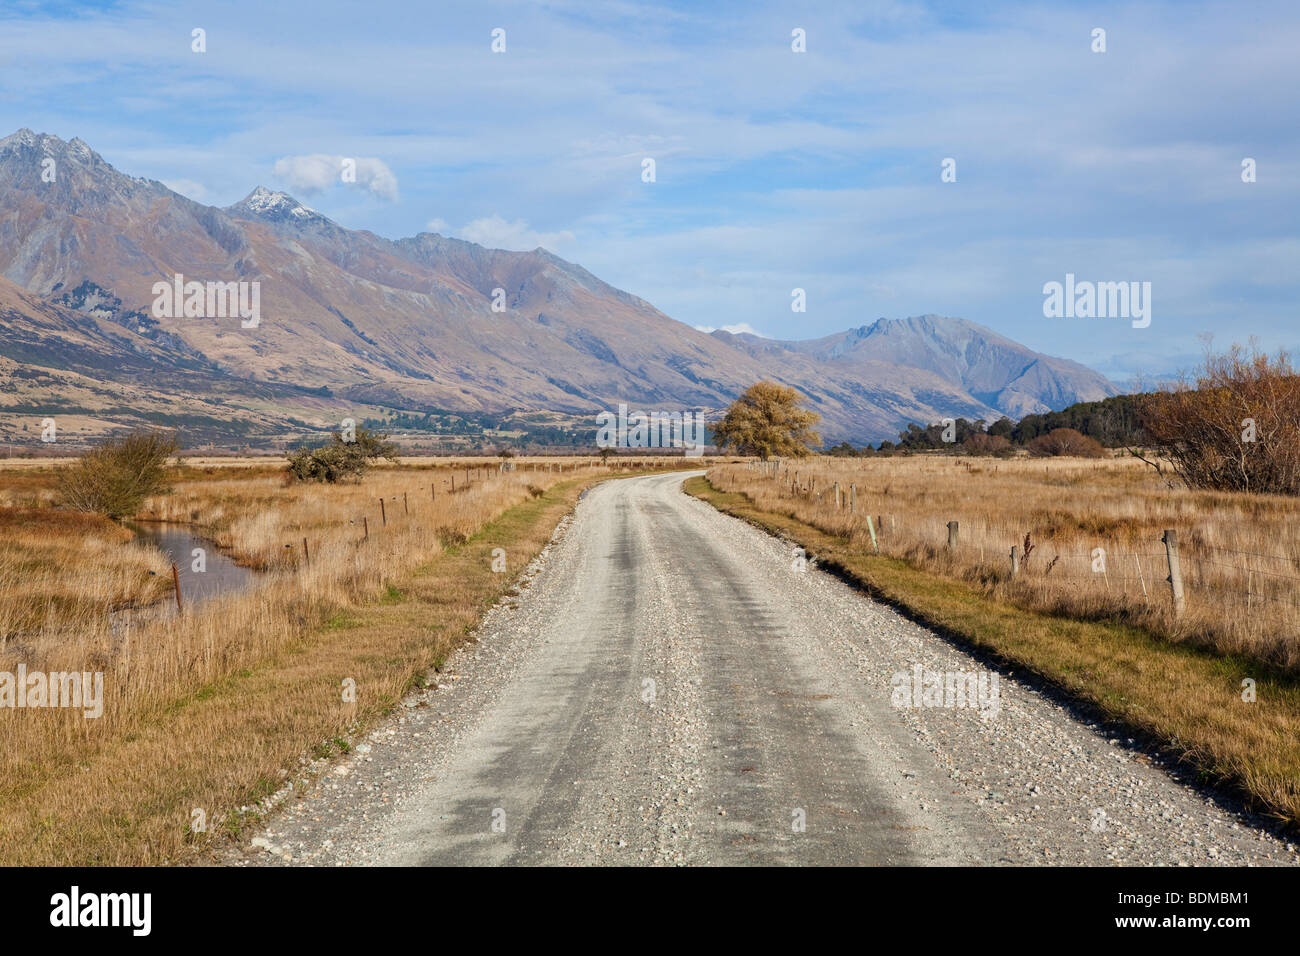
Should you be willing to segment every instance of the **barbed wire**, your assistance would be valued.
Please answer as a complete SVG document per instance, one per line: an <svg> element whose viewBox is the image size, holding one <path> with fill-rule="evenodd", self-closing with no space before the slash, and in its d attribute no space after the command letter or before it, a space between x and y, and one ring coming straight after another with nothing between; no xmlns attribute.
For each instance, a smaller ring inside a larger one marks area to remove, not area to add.
<svg viewBox="0 0 1300 956"><path fill-rule="evenodd" d="M1206 545L1196 545L1199 549L1246 555L1272 560L1287 561L1295 564L1295 559L1289 556L1277 555L1270 555L1249 551Z"/></svg>
<svg viewBox="0 0 1300 956"><path fill-rule="evenodd" d="M1189 544L1181 557L1194 567L1198 580L1195 586L1202 590L1213 590L1240 595L1241 591L1212 583L1203 566L1207 565L1246 576L1259 575L1285 581L1300 582L1300 575L1255 568L1244 565L1224 563L1194 552L1198 551L1239 555L1270 561L1297 563L1293 557L1198 543L1194 545ZM1167 552L1137 552L1106 549L1106 560L1120 562L1128 559L1158 560L1167 557ZM821 502L833 490L813 491L810 485L800 485L790 492L792 497L801 497L810 502ZM1300 603L1271 595L1247 591L1246 598L1300 607ZM983 547L960 541L956 549L966 554L979 551L983 560L986 549L997 555L1001 545ZM1050 563L1054 566L1057 560L1095 560L1093 553L1056 553ZM1064 580L1085 580L1108 572L1070 573L1063 568L1056 578ZM928 525L941 540L947 532L946 524ZM864 509L859 525L873 517L869 509ZM855 510L844 516L852 520L860 514ZM890 513L891 524L897 524L898 515ZM780 480L781 473L770 473L769 477ZM841 488L840 493L848 500L848 489ZM1033 546L1035 551L1044 546L1041 542ZM1138 579L1145 584L1145 577L1139 574ZM936 519L920 519L927 524ZM875 529L880 533L885 532L882 527ZM1128 575L1121 578L1127 583ZM826 479L835 485L834 479ZM989 526L985 523L985 534Z"/></svg>

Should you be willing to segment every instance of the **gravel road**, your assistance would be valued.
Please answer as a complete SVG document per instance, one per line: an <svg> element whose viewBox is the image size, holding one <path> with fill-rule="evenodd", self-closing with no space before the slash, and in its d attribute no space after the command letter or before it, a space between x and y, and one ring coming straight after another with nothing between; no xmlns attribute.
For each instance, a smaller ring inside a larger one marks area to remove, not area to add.
<svg viewBox="0 0 1300 956"><path fill-rule="evenodd" d="M980 661L814 567L802 569L790 546L683 494L678 474L608 481L587 494L520 581L520 592L490 611L473 642L450 660L436 687L418 693L343 760L323 764L314 781L285 792L264 833L234 859L247 865L654 864L1124 864L1297 864L1296 848L1235 808L1176 778L1159 760L1085 721L1007 672L992 674ZM898 700L913 684L917 664L921 675L983 674L985 695L975 700Z"/></svg>

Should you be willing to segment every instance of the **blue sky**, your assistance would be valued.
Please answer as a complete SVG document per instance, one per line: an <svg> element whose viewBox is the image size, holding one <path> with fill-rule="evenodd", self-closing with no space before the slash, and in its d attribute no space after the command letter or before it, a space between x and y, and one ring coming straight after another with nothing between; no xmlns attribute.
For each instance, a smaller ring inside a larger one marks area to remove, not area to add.
<svg viewBox="0 0 1300 956"><path fill-rule="evenodd" d="M0 14L0 127L81 137L122 171L161 180L201 202L227 206L259 184L285 190L344 225L395 238L429 229L508 249L544 246L695 327L744 325L769 336L808 339L889 317L936 313L966 317L1047 353L1078 359L1118 378L1192 365L1207 332L1218 346L1256 336L1266 348L1300 348L1300 97L1300 4L1286 3L634 3L222 2L6 3ZM1042 286L1071 272L1083 280L1152 282L1152 324L1143 330L1122 319L1044 319ZM319 173L341 156L358 159L357 184ZM1241 182L1242 158L1257 160L1257 182ZM807 312L790 311L792 288L806 289ZM941 162L956 159L957 182L940 182ZM492 29L506 30L506 52L490 51ZM642 183L643 158L655 158L657 182ZM206 30L206 53L191 52L193 28ZM807 52L791 51L792 29L805 30ZM1106 53L1092 52L1094 27L1106 30Z"/></svg>

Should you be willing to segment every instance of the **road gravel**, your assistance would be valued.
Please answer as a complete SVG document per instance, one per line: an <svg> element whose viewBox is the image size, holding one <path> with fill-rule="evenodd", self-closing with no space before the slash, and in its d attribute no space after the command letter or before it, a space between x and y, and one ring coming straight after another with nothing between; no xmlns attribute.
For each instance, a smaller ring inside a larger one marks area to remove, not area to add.
<svg viewBox="0 0 1300 956"><path fill-rule="evenodd" d="M1159 759L1005 671L999 671L806 562L787 544L682 493L680 473L604 482L587 493L519 583L519 592L489 611L473 641L345 758L322 764L306 786L299 780L234 862L246 865L739 865L832 864L1125 865L1297 864L1296 847L1227 800L1198 788ZM939 675L981 674L999 696L981 706L901 706L896 683L910 687L915 666Z"/></svg>

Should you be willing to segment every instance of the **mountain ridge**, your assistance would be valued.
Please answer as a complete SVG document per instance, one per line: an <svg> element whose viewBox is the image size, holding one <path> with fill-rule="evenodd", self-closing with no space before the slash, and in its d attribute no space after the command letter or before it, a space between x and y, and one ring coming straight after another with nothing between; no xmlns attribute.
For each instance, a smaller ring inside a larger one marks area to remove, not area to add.
<svg viewBox="0 0 1300 956"><path fill-rule="evenodd" d="M257 185L244 199L224 208L199 204L156 181L121 174L85 143L22 130L0 140L0 274L27 292L49 299L90 283L127 312L149 313L153 283L183 274L187 279L260 282L264 320L252 331L234 322L158 318L154 359L197 362L237 381L328 392L339 400L417 412L435 407L476 412L529 409L584 416L626 403L687 408L716 414L753 381L767 377L802 390L823 416L825 437L863 442L892 436L908 421L1025 414L1117 393L1112 384L1079 364L1037 353L966 319L936 316L884 319L815 340L784 342L740 334L698 331L544 248L515 253L429 232L396 240L346 228L283 192ZM41 159L56 160L57 181L41 182ZM27 344L27 363L39 359Z"/></svg>

